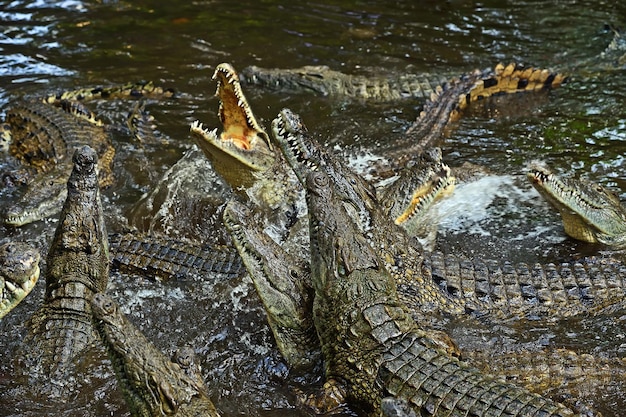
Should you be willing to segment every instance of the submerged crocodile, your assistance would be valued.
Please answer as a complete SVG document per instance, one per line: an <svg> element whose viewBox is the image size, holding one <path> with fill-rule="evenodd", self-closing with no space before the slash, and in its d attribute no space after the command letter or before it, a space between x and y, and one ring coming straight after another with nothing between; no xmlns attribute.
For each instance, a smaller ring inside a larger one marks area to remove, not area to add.
<svg viewBox="0 0 626 417"><path fill-rule="evenodd" d="M228 278L239 277L244 274L245 268L236 250L231 247L211 245L199 245L180 240L152 235L127 234L109 234L109 247L111 255L111 266L125 272L144 276L155 277L164 280L183 278L193 276L205 278L210 275L221 274Z"/></svg>
<svg viewBox="0 0 626 417"><path fill-rule="evenodd" d="M200 375L187 375L186 370L192 369L187 356L179 356L188 360L174 362L166 357L130 322L120 310L118 305L108 296L98 292L92 297L91 306L95 320L95 325L106 348L130 409L133 416L153 416L174 415L178 417L219 417L218 412L208 396L207 391Z"/></svg>
<svg viewBox="0 0 626 417"><path fill-rule="evenodd" d="M294 92L309 91L326 96L337 96L374 101L391 101L410 98L429 98L442 85L446 83L450 77L427 74L402 74L395 77L382 77L374 78L363 76L345 74L331 69L327 66L308 66L292 69L266 69L255 66L250 66L243 69L241 73L242 82L252 85L257 85L286 92Z"/></svg>
<svg viewBox="0 0 626 417"><path fill-rule="evenodd" d="M320 167L321 171L309 174L306 181L310 223L312 281L315 292L313 304L313 317L321 345L327 383L331 381L342 387L347 401L368 415L390 414L399 407L408 407L416 415L450 415L571 416L576 414L566 407L510 383L503 382L484 374L440 348L423 328L418 325L398 296L394 279L384 266L385 262L373 250L342 202L342 191L335 192L333 180L324 173L324 167Z"/></svg>
<svg viewBox="0 0 626 417"><path fill-rule="evenodd" d="M112 167L115 150L112 144L108 127L83 105L83 101L98 98L102 98L153 95L171 95L171 91L162 89L149 83L139 83L107 88L84 89L66 92L36 100L24 101L6 110L6 119L0 130L2 141L1 148L22 163L28 174L19 176L26 178L27 186L19 202L10 207L4 215L6 225L20 226L57 213L61 208L66 195L66 183L72 169L71 157L75 149L83 145L88 145L95 149L98 156L100 187L112 185L114 175Z"/></svg>
<svg viewBox="0 0 626 417"><path fill-rule="evenodd" d="M626 209L621 203L618 196L611 191L600 185L581 179L560 178L545 167L534 166L527 175L532 185L552 206L556 208L562 217L565 233L571 237L582 241L594 243L599 242L606 245L621 247L626 245Z"/></svg>
<svg viewBox="0 0 626 417"><path fill-rule="evenodd" d="M33 315L28 324L29 332L23 344L28 351L25 368L30 373L55 379L62 379L69 363L98 338L92 324L91 300L94 293L105 291L109 277L109 256L106 231L100 199L96 151L86 145L75 150L72 160L74 166L67 184L67 196L55 234L48 253L46 265L46 289L43 303Z"/></svg>
<svg viewBox="0 0 626 417"><path fill-rule="evenodd" d="M333 96L372 101L395 101L403 99L428 99L442 90L456 76L452 74L444 75L420 74L406 74L372 77L345 74L331 69L326 66L307 66L291 69L268 69L250 65L242 70L241 77L243 83L286 92L299 92L308 91L327 96ZM552 85L559 76L544 70L543 74L537 73L534 77L543 78L546 86ZM527 85L510 84L508 88L519 90L529 89ZM537 79L525 76L524 78L530 80L534 83ZM534 69L525 69L532 72Z"/></svg>
<svg viewBox="0 0 626 417"><path fill-rule="evenodd" d="M40 256L38 251L28 244L19 242L10 242L0 246L0 319L10 312L16 306L31 292L39 278L40 273L39 264Z"/></svg>

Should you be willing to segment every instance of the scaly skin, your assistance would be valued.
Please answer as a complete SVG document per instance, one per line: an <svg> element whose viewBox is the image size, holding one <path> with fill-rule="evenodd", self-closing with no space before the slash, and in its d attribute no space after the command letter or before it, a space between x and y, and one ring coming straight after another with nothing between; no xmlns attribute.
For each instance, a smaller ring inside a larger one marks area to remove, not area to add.
<svg viewBox="0 0 626 417"><path fill-rule="evenodd" d="M616 195L602 186L582 179L577 179L560 178L545 167L535 166L527 175L532 185L550 204L556 208L562 217L565 233L575 239L593 243L599 242L608 245L620 247L626 245L626 210Z"/></svg>
<svg viewBox="0 0 626 417"><path fill-rule="evenodd" d="M82 101L98 98L160 96L168 97L172 95L171 90L165 90L150 83L140 83L113 87L76 90L52 95L38 101L26 101L7 110L6 122L0 128L0 149L5 150L19 160L30 171L28 184L25 192L18 203L9 208L5 214L5 224L19 226L49 217L59 212L66 197L65 186L72 169L71 156L76 148L87 144L96 150L99 158L99 183L101 188L111 185L114 179L112 167L115 152L110 139L107 126L83 105Z"/></svg>
<svg viewBox="0 0 626 417"><path fill-rule="evenodd" d="M40 257L39 252L34 248L27 244L19 242L10 242L0 246L0 319L6 315L26 297L34 287L39 277L40 273L39 265Z"/></svg>
<svg viewBox="0 0 626 417"><path fill-rule="evenodd" d="M313 323L311 312L312 306L312 288L310 280L310 268L308 262L288 253L265 233L259 225L264 222L252 217L252 212L240 203L230 200L224 212L224 223L233 237L233 241L252 279L266 312L268 321L279 349L291 367L298 368L312 368L319 359L319 344Z"/></svg>
<svg viewBox="0 0 626 417"><path fill-rule="evenodd" d="M64 189L72 169L71 156L77 147L88 144L96 150L99 157L100 186L107 186L113 182L112 165L113 157L115 152L108 135L101 124L93 123L82 116L76 116L77 111L73 108L68 111L63 108L39 102L32 102L7 110L7 122L11 127L12 139L8 152L38 172L33 175L21 202L8 209L5 218L5 223L17 227L59 212L65 197Z"/></svg>
<svg viewBox="0 0 626 417"><path fill-rule="evenodd" d="M197 245L177 240L155 236L147 236L135 234L111 234L109 240L112 266L125 272L160 278L164 280L181 278L191 276L203 276L221 274L229 278L242 276L246 269L234 248L203 246Z"/></svg>
<svg viewBox="0 0 626 417"><path fill-rule="evenodd" d="M200 384L197 377L189 377L178 363L172 362L159 351L125 316L120 310L118 305L107 295L100 293L94 295L92 302L92 309L95 321L95 325L106 348L132 414L136 417L159 417L165 415L181 417L215 417L220 416L208 396L204 384Z"/></svg>
<svg viewBox="0 0 626 417"><path fill-rule="evenodd" d="M104 291L108 283L109 259L107 236L101 204L97 170L97 156L95 151L86 145L76 150L72 159L74 167L67 185L68 195L62 210L61 216L47 256L46 281L46 289L43 304L33 315L29 324L29 333L24 344L29 351L27 368L33 372L48 376L61 376L68 364L97 338L96 333L92 325L91 314L91 300L94 293Z"/></svg>
<svg viewBox="0 0 626 417"><path fill-rule="evenodd" d="M622 305L626 283L623 264L612 259L588 258L564 265L531 265L475 259L471 260L455 254L426 253L396 224L382 211L375 193L367 182L338 162L336 158L325 152L311 136L298 116L285 108L272 123L275 139L300 179L311 173L324 169L332 179L338 193L346 204L364 234L398 284L400 298L414 310L420 321L427 322L432 319L432 312L444 312L448 314L487 313L486 317L510 318L515 317L561 317L596 311L609 306Z"/></svg>
<svg viewBox="0 0 626 417"><path fill-rule="evenodd" d="M396 77L376 78L354 75L349 75L333 70L326 66L308 66L292 69L266 69L254 66L244 68L241 74L242 82L284 92L294 92L309 91L325 96L333 96L372 101L392 101L413 98L429 98L442 85L446 83L449 77L424 74L420 75L412 74L403 74Z"/></svg>
<svg viewBox="0 0 626 417"><path fill-rule="evenodd" d="M503 350L496 352L492 349L463 352L463 358L476 366L484 372L488 372L501 377L506 380L519 384L534 392L555 397L567 398L570 405L580 397L597 397L603 394L603 388L612 383L626 380L626 364L624 358L601 358L586 354L581 354L565 349L560 349L536 352L532 350L518 349L511 351Z"/></svg>
<svg viewBox="0 0 626 417"><path fill-rule="evenodd" d="M415 414L433 416L471 415L478 416L497 415L520 416L538 415L553 416L571 416L576 414L566 407L512 384L502 382L483 374L439 348L424 330L418 326L397 295L395 281L345 209L340 192L336 194L331 178L322 171L311 173L307 178L307 203L309 208L312 262L312 280L315 291L313 310L315 325L321 342L327 380L333 380L345 386L347 400L368 415L380 415L381 401L406 403Z"/></svg>

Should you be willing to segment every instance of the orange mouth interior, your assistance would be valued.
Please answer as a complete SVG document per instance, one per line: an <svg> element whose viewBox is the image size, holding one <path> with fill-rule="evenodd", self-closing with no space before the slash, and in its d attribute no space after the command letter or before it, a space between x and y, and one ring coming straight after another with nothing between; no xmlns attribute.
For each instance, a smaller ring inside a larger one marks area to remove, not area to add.
<svg viewBox="0 0 626 417"><path fill-rule="evenodd" d="M223 131L220 137L221 140L230 142L241 149L248 150L252 147L250 139L256 136L257 130L251 127L248 121L245 109L240 104L241 100L237 98L232 84L225 80L220 79L218 89L218 95L221 102L219 109L219 116L223 126Z"/></svg>

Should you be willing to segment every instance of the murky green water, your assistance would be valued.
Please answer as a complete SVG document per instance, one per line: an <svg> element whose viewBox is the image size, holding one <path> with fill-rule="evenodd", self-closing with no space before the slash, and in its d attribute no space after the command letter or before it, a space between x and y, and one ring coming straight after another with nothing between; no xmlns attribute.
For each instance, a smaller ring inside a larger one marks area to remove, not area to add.
<svg viewBox="0 0 626 417"><path fill-rule="evenodd" d="M626 7L622 2L600 1L436 1L291 3L274 1L117 2L41 1L0 1L0 104L4 108L17 97L32 96L69 89L148 79L179 92L177 99L147 102L163 134L171 139L166 146L140 149L132 139L120 133L117 145L118 183L104 192L111 231L124 225L131 206L190 145L189 124L196 119L218 127L212 70L220 62L231 62L237 69L252 64L267 67L291 67L320 63L348 73L440 72L459 73L511 61L560 70L601 53L611 39L605 24L624 24ZM523 175L527 162L543 158L559 173L584 176L626 191L624 94L626 74L619 71L594 73L573 72L570 84L530 100L515 98L474 108L458 123L442 147L451 166L467 161L490 167L497 179L484 186L482 204L472 194L441 210L447 215L440 227L439 245L471 254L510 257L520 260L556 260L606 249L565 240L557 217L526 183ZM111 292L159 347L166 350L191 342L203 358L204 372L214 400L224 415L303 415L295 408L293 389L316 378L291 376L276 351L250 282L188 282L161 284L114 275ZM418 115L420 101L371 105L304 95L287 95L252 88L245 90L255 112L266 126L283 106L300 113L309 128L330 146L371 148L400 136ZM18 372L12 360L25 330L21 324L41 301L43 280L24 305L0 323L0 415L124 415L127 410L102 351L85 359L82 387L65 407L49 399L28 396L28 390L10 380ZM623 318L620 313L608 317L584 318L539 328L537 340L601 355L623 355ZM57 223L53 220L15 229L0 226L0 241L22 238L44 247ZM608 416L618 416L626 403L619 383L590 401ZM133 103L120 101L93 103L104 119L121 124ZM16 198L20 191L7 186L0 191L0 210Z"/></svg>

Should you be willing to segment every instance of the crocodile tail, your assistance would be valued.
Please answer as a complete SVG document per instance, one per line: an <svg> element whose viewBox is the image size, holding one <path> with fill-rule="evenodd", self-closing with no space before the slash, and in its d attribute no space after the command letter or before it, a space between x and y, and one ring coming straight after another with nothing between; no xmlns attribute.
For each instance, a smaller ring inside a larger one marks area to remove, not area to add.
<svg viewBox="0 0 626 417"><path fill-rule="evenodd" d="M434 91L430 99L425 105L416 121L406 132L407 137L421 150L433 145L436 140L440 139L450 123L459 119L462 112L472 103L494 95L509 94L528 91L536 91L548 88L557 87L567 81L567 77L563 74L544 69L539 69L531 67L527 68L512 63L508 65L498 64L493 70L481 71L477 70L473 72L452 80ZM405 143L401 153L417 153L408 151ZM414 144L409 150L416 149Z"/></svg>
<svg viewBox="0 0 626 417"><path fill-rule="evenodd" d="M465 109L473 102L481 100L494 95L509 94L530 91L535 91L557 87L567 81L567 77L561 73L553 72L549 70L530 67L526 68L518 64L512 63L505 66L500 62L496 66L492 75L486 78L482 78L475 82L468 93L459 97L459 103L457 108L450 116L451 120L455 120L459 112Z"/></svg>

